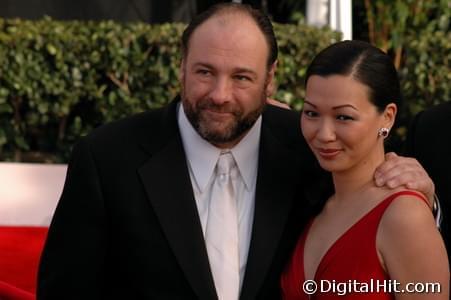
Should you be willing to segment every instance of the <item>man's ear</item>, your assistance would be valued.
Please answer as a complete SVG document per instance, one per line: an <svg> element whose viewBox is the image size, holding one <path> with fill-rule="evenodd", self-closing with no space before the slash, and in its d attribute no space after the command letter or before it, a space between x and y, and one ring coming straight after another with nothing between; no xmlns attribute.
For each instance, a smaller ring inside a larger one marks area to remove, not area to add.
<svg viewBox="0 0 451 300"><path fill-rule="evenodd" d="M383 117L384 127L388 128L392 128L394 124L397 112L397 107L395 103L391 103L387 105L383 113Z"/></svg>
<svg viewBox="0 0 451 300"><path fill-rule="evenodd" d="M266 95L267 97L271 96L275 91L276 87L275 86L276 82L275 81L275 74L277 67L277 65L278 61L276 60L269 68L267 75L266 82L266 91L265 89Z"/></svg>
<svg viewBox="0 0 451 300"><path fill-rule="evenodd" d="M183 83L184 82L185 66L185 61L183 58L180 63L179 70L178 78L180 83Z"/></svg>

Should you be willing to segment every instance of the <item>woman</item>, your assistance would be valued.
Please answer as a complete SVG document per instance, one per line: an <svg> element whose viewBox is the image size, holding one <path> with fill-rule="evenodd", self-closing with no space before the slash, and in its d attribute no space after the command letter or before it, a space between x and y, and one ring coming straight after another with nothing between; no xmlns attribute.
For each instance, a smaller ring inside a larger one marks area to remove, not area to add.
<svg viewBox="0 0 451 300"><path fill-rule="evenodd" d="M404 189L391 190L374 185L373 176L376 168L384 159L384 140L393 126L401 94L396 71L389 57L380 50L365 42L353 41L343 41L328 47L317 55L307 70L306 81L306 97L301 119L302 132L321 167L331 173L334 191L318 214L309 224L301 236L291 261L281 279L284 299L449 299L449 272L446 252L428 203L422 194ZM435 292L426 283L440 283L441 293ZM411 293L416 288L424 293Z"/></svg>

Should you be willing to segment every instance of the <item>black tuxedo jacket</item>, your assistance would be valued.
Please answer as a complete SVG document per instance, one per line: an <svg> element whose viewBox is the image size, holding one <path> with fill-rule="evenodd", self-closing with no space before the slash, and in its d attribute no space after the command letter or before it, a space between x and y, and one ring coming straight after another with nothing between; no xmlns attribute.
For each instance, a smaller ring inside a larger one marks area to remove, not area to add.
<svg viewBox="0 0 451 300"><path fill-rule="evenodd" d="M451 109L451 102L447 102L422 112L416 116L408 133L406 143L407 149L407 155L415 157L420 162L434 182L437 196L439 197L442 210L443 221L441 225L441 231L447 247L448 257L451 252L451 234L450 230L451 208Z"/></svg>
<svg viewBox="0 0 451 300"><path fill-rule="evenodd" d="M217 299L182 143L176 118L176 101L166 107L148 112L101 127L79 142L73 151L63 192L51 224L41 260L38 278L37 299ZM290 255L308 213L302 195L303 187L315 178L314 159L303 139L299 127L299 114L269 105L263 114L253 229L247 265L240 299L280 299L279 276Z"/></svg>

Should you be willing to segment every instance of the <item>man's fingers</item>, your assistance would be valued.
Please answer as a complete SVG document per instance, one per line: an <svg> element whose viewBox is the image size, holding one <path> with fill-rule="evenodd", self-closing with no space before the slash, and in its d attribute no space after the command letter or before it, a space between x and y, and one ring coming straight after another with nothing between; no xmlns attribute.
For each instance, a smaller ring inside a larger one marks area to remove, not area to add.
<svg viewBox="0 0 451 300"><path fill-rule="evenodd" d="M409 172L401 172L398 174L386 180L386 185L390 188L394 188L402 186L405 186L410 189L417 189L412 187L413 186L417 187L424 183L424 180L418 180L424 177L420 172L412 171Z"/></svg>
<svg viewBox="0 0 451 300"><path fill-rule="evenodd" d="M395 153L391 152L386 154L385 155L385 160L381 165L377 167L376 172L376 174L381 174L385 173L397 165L399 157Z"/></svg>
<svg viewBox="0 0 451 300"><path fill-rule="evenodd" d="M375 182L377 186L383 186L385 185L390 188L395 188L401 186L406 186L410 183L411 186L413 184L417 187L425 187L427 184L424 179L428 179L429 177L416 159L405 157L401 157L393 153L388 153L386 156L387 160L380 166L378 168L374 176Z"/></svg>
<svg viewBox="0 0 451 300"><path fill-rule="evenodd" d="M400 166L391 169L390 172L385 173L384 176L380 177L380 181L385 183L388 187L395 187L408 184L410 182L421 181L423 183L425 178L428 178L427 174L421 169L411 166L400 165Z"/></svg>
<svg viewBox="0 0 451 300"><path fill-rule="evenodd" d="M402 164L398 165L386 166L385 168L377 170L375 173L375 181L377 186L382 186L384 185L395 178L400 176L404 173L409 172L410 169L411 171L411 167L405 164Z"/></svg>
<svg viewBox="0 0 451 300"><path fill-rule="evenodd" d="M388 159L383 162L380 166L378 166L375 172L375 179L382 176L386 181L394 171L395 170L400 170L403 172L408 171L411 169L418 169L418 168L422 169L421 165L416 161L418 160L408 157L403 157L399 156L392 152L385 155L387 159L388 156ZM396 174L398 173L400 172L396 172Z"/></svg>
<svg viewBox="0 0 451 300"><path fill-rule="evenodd" d="M287 109L291 110L290 106L287 104L274 99L268 98L266 99L267 103L272 105Z"/></svg>
<svg viewBox="0 0 451 300"><path fill-rule="evenodd" d="M416 159L398 156L393 153L388 155L388 159L380 166L378 168L374 175L375 184L378 186L386 186L393 189L399 187L404 186L409 189L417 190L425 194L428 199L433 199L434 189L434 185L427 173L421 165Z"/></svg>
<svg viewBox="0 0 451 300"><path fill-rule="evenodd" d="M393 159L397 157L400 157L394 152L389 152L385 154L385 160L388 160Z"/></svg>

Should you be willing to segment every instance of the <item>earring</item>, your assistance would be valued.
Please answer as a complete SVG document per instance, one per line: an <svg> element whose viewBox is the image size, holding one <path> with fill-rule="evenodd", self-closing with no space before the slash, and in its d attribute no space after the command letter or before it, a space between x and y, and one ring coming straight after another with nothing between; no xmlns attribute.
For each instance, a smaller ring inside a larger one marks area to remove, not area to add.
<svg viewBox="0 0 451 300"><path fill-rule="evenodd" d="M388 136L390 129L388 128L382 127L384 128L380 128L378 131L378 136L385 138Z"/></svg>

